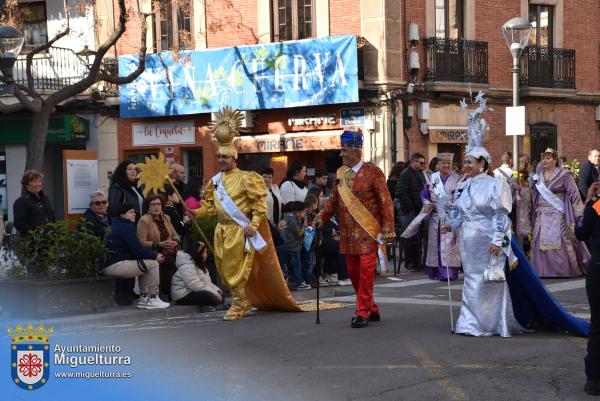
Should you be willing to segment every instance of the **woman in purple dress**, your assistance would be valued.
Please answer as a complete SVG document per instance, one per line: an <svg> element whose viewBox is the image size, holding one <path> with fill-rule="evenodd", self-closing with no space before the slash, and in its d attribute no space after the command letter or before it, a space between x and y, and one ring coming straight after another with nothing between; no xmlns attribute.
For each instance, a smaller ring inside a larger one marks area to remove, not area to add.
<svg viewBox="0 0 600 401"><path fill-rule="evenodd" d="M538 165L535 174L531 177L532 213L532 234L531 261L540 277L578 277L584 274L585 269L590 259L590 254L585 244L575 238L574 229L577 219L582 216L583 206L578 189L570 172L562 168L562 164L558 158L558 153L549 147L542 155L542 160Z"/></svg>
<svg viewBox="0 0 600 401"><path fill-rule="evenodd" d="M426 262L427 274L431 279L444 281L457 279L461 262L457 239L454 232L440 233L440 227L445 223L446 215L446 206L452 203L455 189L462 177L452 171L453 153L441 153L436 156L438 160L437 171L432 174L428 184L422 190L421 195L424 205L424 210L431 213L429 224Z"/></svg>

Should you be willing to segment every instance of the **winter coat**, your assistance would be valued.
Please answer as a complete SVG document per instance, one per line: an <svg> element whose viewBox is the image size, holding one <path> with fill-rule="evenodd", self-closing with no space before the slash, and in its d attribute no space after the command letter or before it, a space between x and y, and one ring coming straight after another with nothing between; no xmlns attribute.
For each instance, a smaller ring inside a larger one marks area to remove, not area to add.
<svg viewBox="0 0 600 401"><path fill-rule="evenodd" d="M219 287L212 283L208 272L205 272L197 266L190 255L182 251L178 251L176 257L176 264L177 270L172 278L171 289L171 297L173 301L177 301L183 298L192 292L207 291L217 296L221 291Z"/></svg>
<svg viewBox="0 0 600 401"><path fill-rule="evenodd" d="M107 238L106 247L110 251L110 255L107 260L104 266L105 267L124 260L156 260L157 254L144 247L138 238L134 223L120 217L115 217L111 225L111 231Z"/></svg>
<svg viewBox="0 0 600 401"><path fill-rule="evenodd" d="M111 221L110 217L107 214L107 224L104 224L96 214L89 208L85 212L81 219L81 221L77 227L79 231L83 230L83 224L84 220L89 222L92 224L86 226L90 232L99 238L103 240L106 230L110 227Z"/></svg>
<svg viewBox="0 0 600 401"><path fill-rule="evenodd" d="M281 230L282 237L285 245L285 249L292 251L300 251L302 247L303 243L303 225L300 219L292 212L287 212L289 213L285 213L284 218L287 224L283 230Z"/></svg>
<svg viewBox="0 0 600 401"><path fill-rule="evenodd" d="M142 216L137 224L137 234L140 241L144 247L151 248L153 247L155 243L161 241L159 228L153 220L153 218L149 213ZM168 239L181 242L180 238L173 226L168 215L162 214L163 221L169 234Z"/></svg>
<svg viewBox="0 0 600 401"><path fill-rule="evenodd" d="M16 228L19 232L21 236L24 236L30 231L45 224L55 222L55 215L49 198L41 190L38 196L26 190L23 195L16 200L13 206L14 222Z"/></svg>
<svg viewBox="0 0 600 401"><path fill-rule="evenodd" d="M122 187L116 182L111 185L109 189L108 200L108 214L112 216L112 212L116 209L119 204L126 203L133 204L136 215L136 223L142 215L142 206L136 193L136 191L141 194L141 191L134 190L133 187L125 188Z"/></svg>
<svg viewBox="0 0 600 401"><path fill-rule="evenodd" d="M425 179L424 174L409 166L401 174L398 180L396 188L396 197L399 201L401 213L407 215L411 214L414 215L418 214L422 208L423 204L420 195L425 183Z"/></svg>
<svg viewBox="0 0 600 401"><path fill-rule="evenodd" d="M284 204L294 201L304 202L309 189L305 186L300 186L293 180L289 180L282 183L280 187L281 199Z"/></svg>

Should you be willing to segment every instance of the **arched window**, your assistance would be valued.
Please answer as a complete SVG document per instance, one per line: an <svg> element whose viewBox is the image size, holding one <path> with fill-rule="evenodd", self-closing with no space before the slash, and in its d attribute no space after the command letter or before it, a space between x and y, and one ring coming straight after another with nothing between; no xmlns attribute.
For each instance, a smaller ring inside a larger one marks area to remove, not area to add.
<svg viewBox="0 0 600 401"><path fill-rule="evenodd" d="M532 166L535 166L541 159L541 154L548 148L557 149L557 127L555 124L543 122L530 125L531 139L531 156Z"/></svg>

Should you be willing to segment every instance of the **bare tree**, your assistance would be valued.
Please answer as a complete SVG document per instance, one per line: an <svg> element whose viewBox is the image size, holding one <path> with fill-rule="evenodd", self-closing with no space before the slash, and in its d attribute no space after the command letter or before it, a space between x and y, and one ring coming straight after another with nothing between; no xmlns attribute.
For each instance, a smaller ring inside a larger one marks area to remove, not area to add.
<svg viewBox="0 0 600 401"><path fill-rule="evenodd" d="M42 97L35 89L32 68L34 56L49 49L60 39L69 34L70 30L68 23L65 29L48 42L35 48L27 54L26 63L26 72L27 82L26 86L15 84L14 95L19 103L7 104L0 102L0 113L11 113L23 110L29 110L32 114L32 129L27 151L26 169L35 169L40 170L42 166L50 117L57 106L66 100L85 91L93 85L102 81L118 85L130 83L143 73L145 67L147 18L150 14L141 13L142 27L139 54L139 64L136 70L124 77L120 77L108 71L101 62L108 51L126 31L126 24L132 14L126 7L125 0L118 0L119 16L117 28L97 49L93 64L89 67L89 71L85 77L71 85L66 86L46 97Z"/></svg>

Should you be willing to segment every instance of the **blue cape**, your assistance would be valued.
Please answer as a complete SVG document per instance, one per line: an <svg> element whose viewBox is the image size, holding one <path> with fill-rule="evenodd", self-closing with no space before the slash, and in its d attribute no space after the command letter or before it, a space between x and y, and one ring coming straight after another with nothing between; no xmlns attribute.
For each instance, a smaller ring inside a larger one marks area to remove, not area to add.
<svg viewBox="0 0 600 401"><path fill-rule="evenodd" d="M507 281L511 295L514 313L516 318L523 327L530 327L532 323L547 323L564 331L588 337L590 323L584 320L575 317L565 310L558 301L545 287L522 250L517 240L512 236L511 245L519 263L517 267L507 273Z"/></svg>

